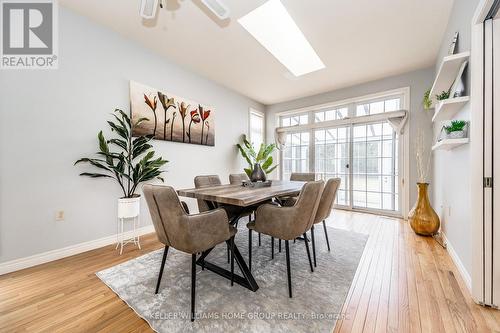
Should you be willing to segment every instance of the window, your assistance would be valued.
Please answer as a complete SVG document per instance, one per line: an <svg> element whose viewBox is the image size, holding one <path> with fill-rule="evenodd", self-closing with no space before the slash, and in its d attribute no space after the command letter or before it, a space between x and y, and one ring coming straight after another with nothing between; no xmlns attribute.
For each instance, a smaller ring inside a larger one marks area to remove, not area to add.
<svg viewBox="0 0 500 333"><path fill-rule="evenodd" d="M401 97L396 97L398 98L393 98L359 104L356 105L356 112L355 116L363 116L370 115L387 112L396 111L401 110Z"/></svg>
<svg viewBox="0 0 500 333"><path fill-rule="evenodd" d="M346 107L341 107L343 108L332 109L334 110L316 111L314 114L314 121L316 122L320 122L332 120L337 120L346 118L348 115L348 108Z"/></svg>
<svg viewBox="0 0 500 333"><path fill-rule="evenodd" d="M281 117L281 125L282 127L286 127L300 125L305 125L309 123L308 118L308 114L299 114L297 115L287 116Z"/></svg>
<svg viewBox="0 0 500 333"><path fill-rule="evenodd" d="M250 142L252 142L258 151L260 146L264 141L264 114L255 110L250 110L249 128L249 132Z"/></svg>
<svg viewBox="0 0 500 333"><path fill-rule="evenodd" d="M301 125L300 130L288 129L286 133L286 144L280 155L281 160L280 165L282 179L289 179L292 172L315 172L317 179L341 178L341 183L337 193L336 204L350 208L368 210L384 211L394 213L400 213L401 177L399 173L401 169L399 157L400 155L399 136L386 120L374 119L361 119L356 117L367 116L401 110L404 106L404 94L398 92L391 95L378 98L353 100L349 103L331 107L324 107L314 110L280 116L279 122L282 127L287 127ZM347 121L334 122L347 119Z"/></svg>
<svg viewBox="0 0 500 333"><path fill-rule="evenodd" d="M286 140L287 144L283 152L282 158L283 164L282 168L283 172L282 179L290 179L291 172L308 172L309 168L309 132L299 132L297 133L287 134Z"/></svg>

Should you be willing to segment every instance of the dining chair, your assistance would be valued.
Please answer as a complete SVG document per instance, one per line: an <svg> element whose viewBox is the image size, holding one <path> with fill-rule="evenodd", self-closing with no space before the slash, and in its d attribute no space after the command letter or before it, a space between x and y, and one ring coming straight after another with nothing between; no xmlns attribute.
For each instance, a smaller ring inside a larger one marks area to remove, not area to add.
<svg viewBox="0 0 500 333"><path fill-rule="evenodd" d="M249 178L246 173L241 173L239 174L230 174L229 177L229 181L231 185L242 185L243 181L245 181L249 180Z"/></svg>
<svg viewBox="0 0 500 333"><path fill-rule="evenodd" d="M196 264L196 254L209 250L221 243L226 242L231 247L231 285L233 285L234 273L234 239L237 229L229 224L226 212L222 209L217 209L192 215L188 214L179 199L175 190L171 186L145 185L143 191L158 239L161 243L165 245L155 292L158 293L168 251L170 247L186 253L191 254L191 321L194 321L195 315Z"/></svg>
<svg viewBox="0 0 500 333"><path fill-rule="evenodd" d="M201 175L194 178L194 182L195 188L201 188L206 187L217 186L222 185L219 175ZM233 220L235 217L243 215L238 207L236 207L229 205L219 205L217 206L225 210L229 218L229 220ZM199 212L205 212L210 210L211 208L205 200L197 199L197 201ZM230 261L230 249L228 245L227 250L227 258L228 264Z"/></svg>
<svg viewBox="0 0 500 333"><path fill-rule="evenodd" d="M249 231L249 268L251 263L252 243L252 231L256 231L285 241L285 245L288 285L289 293L289 297L292 297L291 273L290 268L290 260L289 241L294 239L301 235L306 239L305 234L311 227L314 221L324 183L320 180L306 183L303 188L295 205L291 207L285 207L269 204L264 204L257 209L255 221L247 224ZM308 241L304 241L311 271L314 271L311 258Z"/></svg>
<svg viewBox="0 0 500 333"><path fill-rule="evenodd" d="M314 228L315 224L318 224L322 222L326 240L328 251L330 251L330 247L326 225L325 220L330 216L341 180L340 178L331 178L327 180L327 181L323 190L315 217L314 222L311 227L311 238L312 242L313 254L314 265L316 268L316 256Z"/></svg>
<svg viewBox="0 0 500 333"><path fill-rule="evenodd" d="M242 185L243 181L249 180L249 178L246 173L242 173L238 174L230 174L229 177L229 181L231 185ZM248 215L249 222L251 222L252 215L255 211L251 211L246 214L247 215ZM258 237L258 246L261 246L261 235L259 232Z"/></svg>
<svg viewBox="0 0 500 333"><path fill-rule="evenodd" d="M315 173L299 173L293 172L290 177L290 181L304 181L308 182L311 181L315 181Z"/></svg>

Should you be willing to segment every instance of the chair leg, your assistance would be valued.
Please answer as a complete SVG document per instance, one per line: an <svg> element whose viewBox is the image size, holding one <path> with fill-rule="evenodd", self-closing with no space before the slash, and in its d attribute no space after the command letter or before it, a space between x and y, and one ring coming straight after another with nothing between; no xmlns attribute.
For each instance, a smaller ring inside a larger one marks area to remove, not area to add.
<svg viewBox="0 0 500 333"><path fill-rule="evenodd" d="M292 292L291 275L290 262L289 245L289 241L287 240L285 240L285 246L286 258L287 274L287 278L289 293L289 297L292 298Z"/></svg>
<svg viewBox="0 0 500 333"><path fill-rule="evenodd" d="M248 239L249 243L248 247L249 251L248 258L249 263L248 264L249 271L251 271L252 261L252 229L249 229Z"/></svg>
<svg viewBox="0 0 500 333"><path fill-rule="evenodd" d="M261 244L261 233L258 233L258 245L260 248Z"/></svg>
<svg viewBox="0 0 500 333"><path fill-rule="evenodd" d="M230 263L230 247L227 243L226 245L227 251L227 263Z"/></svg>
<svg viewBox="0 0 500 333"><path fill-rule="evenodd" d="M158 293L164 268L165 263L169 247L167 246L166 245L164 249L162 261L159 274L157 283L155 293L156 294Z"/></svg>
<svg viewBox="0 0 500 333"><path fill-rule="evenodd" d="M271 259L274 259L274 245L275 241L274 237L271 237Z"/></svg>
<svg viewBox="0 0 500 333"><path fill-rule="evenodd" d="M328 251L330 252L330 248L328 236L325 220L323 220L323 226L326 240L327 244Z"/></svg>
<svg viewBox="0 0 500 333"><path fill-rule="evenodd" d="M279 252L280 254L282 249L280 248L282 248L281 245L282 241L283 240L279 239L279 243L278 250L279 248Z"/></svg>
<svg viewBox="0 0 500 333"><path fill-rule="evenodd" d="M196 255L192 253L192 271L191 296L191 321L192 323L195 319L195 298L196 278Z"/></svg>
<svg viewBox="0 0 500 333"><path fill-rule="evenodd" d="M303 236L305 240L304 242L305 244L308 257L310 266L311 272L315 272L314 271L311 258L309 246L308 242L309 242L306 237L306 235L304 232Z"/></svg>
<svg viewBox="0 0 500 333"><path fill-rule="evenodd" d="M231 286L233 286L234 282L234 236L233 236L230 241L231 245Z"/></svg>
<svg viewBox="0 0 500 333"><path fill-rule="evenodd" d="M317 267L316 259L315 242L314 225L311 228L311 233L312 245L313 255L314 267Z"/></svg>

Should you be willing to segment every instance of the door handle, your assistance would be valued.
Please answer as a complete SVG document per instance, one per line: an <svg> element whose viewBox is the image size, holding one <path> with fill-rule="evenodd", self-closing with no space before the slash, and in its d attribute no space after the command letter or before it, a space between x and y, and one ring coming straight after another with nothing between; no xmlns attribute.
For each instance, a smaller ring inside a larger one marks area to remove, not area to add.
<svg viewBox="0 0 500 333"><path fill-rule="evenodd" d="M346 168L348 169L350 166L349 164L346 164L345 167Z"/></svg>

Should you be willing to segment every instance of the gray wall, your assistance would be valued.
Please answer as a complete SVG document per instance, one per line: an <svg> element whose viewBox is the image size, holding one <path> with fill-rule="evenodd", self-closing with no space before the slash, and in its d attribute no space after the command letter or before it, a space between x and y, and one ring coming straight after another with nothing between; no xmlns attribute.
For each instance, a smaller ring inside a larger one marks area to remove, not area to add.
<svg viewBox="0 0 500 333"><path fill-rule="evenodd" d="M434 152L433 168L434 188L433 205L441 218L443 231L466 269L470 276L472 267L472 227L470 209L470 183L469 178L470 162L470 145L464 145L449 151L438 151ZM447 55L450 44L456 31L460 32L457 52L470 51L471 45L471 24L472 18L479 0L455 0L446 31L441 47L435 69L436 74L443 57ZM470 104L468 104L454 117L457 119L470 120ZM467 90L470 91L467 83L470 82L470 72L468 68L464 76ZM436 138L441 128L442 123L434 124L434 132Z"/></svg>
<svg viewBox="0 0 500 333"><path fill-rule="evenodd" d="M171 63L123 37L68 10L60 8L60 69L50 71L1 71L0 79L0 262L23 257L111 235L116 231L116 199L121 195L118 186L111 181L90 179L77 176L86 168L72 166L75 159L91 154L97 150L97 132L107 127L106 121L116 106L128 110L128 83L130 79L215 107L216 147L212 147L157 141L153 143L157 153L170 161L165 175L166 183L178 187L193 187L193 177L198 174L219 174L226 182L228 173L240 170L240 160L234 146L241 134L248 131L248 107L262 110L264 106ZM142 206L142 226L151 223L144 200ZM65 222L55 222L55 212L64 209L66 216Z"/></svg>
<svg viewBox="0 0 500 333"><path fill-rule="evenodd" d="M423 129L426 136L431 138L432 132L431 120L432 116L431 112L425 111L422 105L422 98L425 91L431 86L434 72L434 68L429 68L370 82L363 84L295 100L290 102L286 102L269 106L266 109L266 131L268 141L272 141L274 137L274 129L276 126L276 113L289 110L352 98L404 87L410 87L410 115L409 120L410 132L410 142L414 138L419 127ZM414 162L414 145L410 143L410 209L416 199L416 190L414 186L417 180L417 175Z"/></svg>

